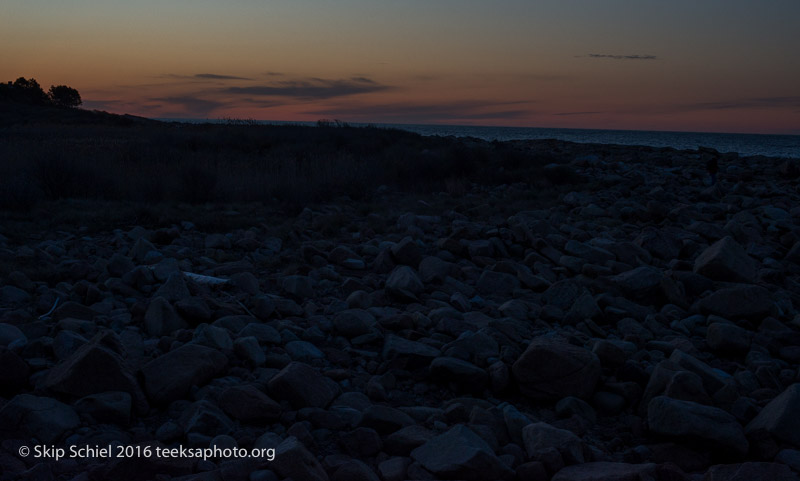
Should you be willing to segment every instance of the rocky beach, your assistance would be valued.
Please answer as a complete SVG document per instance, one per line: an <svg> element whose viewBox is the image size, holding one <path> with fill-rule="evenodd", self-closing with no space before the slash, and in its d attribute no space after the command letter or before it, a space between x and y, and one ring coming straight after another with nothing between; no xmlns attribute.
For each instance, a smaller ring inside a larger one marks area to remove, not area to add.
<svg viewBox="0 0 800 481"><path fill-rule="evenodd" d="M158 206L115 217L122 207L97 200L53 200L0 218L0 479L69 480L328 481L475 480L560 481L779 481L800 479L800 218L798 167L789 160L712 152L532 141L503 144L524 156L550 159L535 177L485 184L467 176L450 179L444 189L414 192L391 185L372 185L366 198L339 195L290 210L258 203L175 204L168 216ZM126 447L133 457L21 456L22 448L75 446ZM197 458L152 456L156 448L258 449L267 456ZM706 157L719 156L718 184L708 185ZM472 139L457 143L493 150L498 145Z"/></svg>

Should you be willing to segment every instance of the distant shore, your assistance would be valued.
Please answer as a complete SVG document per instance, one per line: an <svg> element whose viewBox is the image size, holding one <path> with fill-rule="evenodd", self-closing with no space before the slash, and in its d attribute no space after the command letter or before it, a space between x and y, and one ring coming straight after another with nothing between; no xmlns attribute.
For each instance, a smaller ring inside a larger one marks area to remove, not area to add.
<svg viewBox="0 0 800 481"><path fill-rule="evenodd" d="M756 156L779 157L800 159L800 134L767 134L628 130L599 129L549 128L523 127L415 124L349 123L356 127L374 126L404 130L427 136L443 136L470 137L488 141L527 140L545 140L550 139L581 143L658 147L669 147L681 150L694 150L701 146L713 148L723 153L735 153L745 156ZM159 119L157 120L188 123L227 123L231 122L254 123L266 125L315 125L315 122L297 122L220 119Z"/></svg>

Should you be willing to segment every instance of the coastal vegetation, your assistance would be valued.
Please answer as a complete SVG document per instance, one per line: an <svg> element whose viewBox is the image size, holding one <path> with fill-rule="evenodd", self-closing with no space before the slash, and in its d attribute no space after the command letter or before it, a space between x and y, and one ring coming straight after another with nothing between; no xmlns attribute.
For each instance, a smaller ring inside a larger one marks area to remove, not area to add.
<svg viewBox="0 0 800 481"><path fill-rule="evenodd" d="M25 102L5 96L0 125L0 208L24 208L41 200L82 199L146 202L176 201L193 203L218 202L278 202L296 209L310 202L323 202L343 195L355 199L369 198L381 186L408 192L463 191L466 184L497 185L521 180L539 188L578 181L567 165L547 170L546 165L563 161L556 150L537 150L508 143L455 138L425 137L405 131L376 127L354 127L338 121L319 121L316 126L294 125L263 125L253 121L195 124L171 123L72 108L56 108L56 102ZM41 98L34 80L17 83L27 99ZM55 95L69 104L67 93Z"/></svg>

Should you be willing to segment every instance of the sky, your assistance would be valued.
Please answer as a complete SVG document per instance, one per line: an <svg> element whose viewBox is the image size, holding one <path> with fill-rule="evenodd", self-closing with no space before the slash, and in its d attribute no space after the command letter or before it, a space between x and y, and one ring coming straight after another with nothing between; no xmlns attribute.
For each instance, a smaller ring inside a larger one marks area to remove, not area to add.
<svg viewBox="0 0 800 481"><path fill-rule="evenodd" d="M43 86L66 84L80 91L86 108L158 118L229 118L300 121L335 119L351 122L492 125L580 128L800 134L800 1L794 0L365 0L1 0L0 5L0 81L34 77Z"/></svg>

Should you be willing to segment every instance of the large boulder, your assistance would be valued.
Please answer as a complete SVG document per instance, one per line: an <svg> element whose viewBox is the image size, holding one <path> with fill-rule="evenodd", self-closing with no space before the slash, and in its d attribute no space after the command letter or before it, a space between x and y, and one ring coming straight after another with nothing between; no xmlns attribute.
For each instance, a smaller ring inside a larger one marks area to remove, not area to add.
<svg viewBox="0 0 800 481"><path fill-rule="evenodd" d="M406 265L414 267L418 266L422 258L421 249L411 237L407 236L397 243L392 245L390 250L393 258L397 264Z"/></svg>
<svg viewBox="0 0 800 481"><path fill-rule="evenodd" d="M0 434L5 438L17 436L33 437L44 443L51 443L59 439L66 431L76 428L80 423L80 419L74 410L69 406L51 398L34 396L29 394L21 394L16 396L0 409Z"/></svg>
<svg viewBox="0 0 800 481"><path fill-rule="evenodd" d="M610 462L592 462L561 468L551 481L673 481L677 481L684 478L677 469L651 463L641 464L633 464Z"/></svg>
<svg viewBox="0 0 800 481"><path fill-rule="evenodd" d="M225 413L235 419L245 422L249 422L258 423L276 419L280 416L282 410L280 405L256 387L252 385L246 385L240 386L236 385L227 388L220 393L218 403Z"/></svg>
<svg viewBox="0 0 800 481"><path fill-rule="evenodd" d="M564 429L557 428L545 422L538 422L527 425L522 431L524 447L529 457L534 460L539 460L541 456L546 456L554 450L558 452L565 464L579 464L585 462L587 449L582 440L572 432Z"/></svg>
<svg viewBox="0 0 800 481"><path fill-rule="evenodd" d="M142 409L145 405L144 396L135 377L125 365L121 353L123 349L119 340L115 333L109 330L99 333L89 342L81 347L65 360L51 369L43 383L43 388L77 397L82 397L87 395L109 391L119 391L128 393L136 402L137 408Z"/></svg>
<svg viewBox="0 0 800 481"><path fill-rule="evenodd" d="M185 281L184 276L181 272L170 274L166 282L156 291L155 296L162 297L171 302L174 302L189 298L191 295Z"/></svg>
<svg viewBox="0 0 800 481"><path fill-rule="evenodd" d="M281 283L283 288L288 294L297 299L306 299L315 297L311 279L307 276L295 275L291 275L283 278Z"/></svg>
<svg viewBox="0 0 800 481"><path fill-rule="evenodd" d="M375 317L369 312L363 309L347 309L336 314L333 320L333 325L337 332L349 338L357 337L357 336L368 333L376 323Z"/></svg>
<svg viewBox="0 0 800 481"><path fill-rule="evenodd" d="M715 280L734 282L752 283L755 279L757 274L757 265L741 245L736 242L732 237L726 236L713 244L705 250L694 260L694 272Z"/></svg>
<svg viewBox="0 0 800 481"><path fill-rule="evenodd" d="M664 278L664 274L660 269L650 266L641 266L634 269L623 272L611 278L612 283L626 295L624 296L638 299L647 299L660 292L661 283Z"/></svg>
<svg viewBox="0 0 800 481"><path fill-rule="evenodd" d="M6 347L13 344L18 345L23 345L27 342L27 338L23 332L20 329L13 325L5 323L0 323L0 346Z"/></svg>
<svg viewBox="0 0 800 481"><path fill-rule="evenodd" d="M706 337L706 342L712 350L720 352L739 353L746 353L749 349L751 336L750 332L734 324L726 322L714 322L708 326Z"/></svg>
<svg viewBox="0 0 800 481"><path fill-rule="evenodd" d="M424 286L414 270L414 269L408 266L398 266L392 272L386 281L385 285L386 291L390 294L400 298L414 298L424 290Z"/></svg>
<svg viewBox="0 0 800 481"><path fill-rule="evenodd" d="M431 439L411 452L411 457L440 479L455 479L480 481L491 479L500 479L513 473L509 467L499 459L484 440L464 425L457 425L446 432Z"/></svg>
<svg viewBox="0 0 800 481"><path fill-rule="evenodd" d="M634 240L635 244L648 252L654 257L668 261L679 257L682 246L680 239L663 230L652 227L649 227L644 229L640 235Z"/></svg>
<svg viewBox="0 0 800 481"><path fill-rule="evenodd" d="M193 385L203 385L225 370L227 363L227 357L215 349L197 344L190 343L179 347L147 363L142 369L145 390L149 398L156 403L168 403L186 396Z"/></svg>
<svg viewBox="0 0 800 481"><path fill-rule="evenodd" d="M557 307L565 311L569 310L573 304L587 289L580 284L572 279L565 279L552 284L542 295L541 299L545 304Z"/></svg>
<svg viewBox="0 0 800 481"><path fill-rule="evenodd" d="M489 378L486 371L468 361L452 357L445 356L434 359L430 366L430 372L432 377L440 382L454 386L457 390L474 392L478 393L484 390L488 383Z"/></svg>
<svg viewBox="0 0 800 481"><path fill-rule="evenodd" d="M800 449L800 415L800 382L790 386L782 393L767 404L747 426L745 431L749 434L758 431L765 431L779 439Z"/></svg>
<svg viewBox="0 0 800 481"><path fill-rule="evenodd" d="M290 478L294 480L313 481L329 481L329 477L322 466L314 455L308 451L302 443L296 437L289 437L276 447L274 460L270 464L279 475L283 478Z"/></svg>
<svg viewBox="0 0 800 481"><path fill-rule="evenodd" d="M734 464L716 465L709 468L705 475L704 481L799 481L800 477L787 466L783 464L762 462L746 462L744 463Z"/></svg>
<svg viewBox="0 0 800 481"><path fill-rule="evenodd" d="M722 371L714 369L706 363L677 348L670 356L669 360L684 369L692 372L698 375L702 380L703 385L706 391L710 394L714 394L720 389L724 387L730 376Z"/></svg>
<svg viewBox="0 0 800 481"><path fill-rule="evenodd" d="M742 427L732 415L718 408L702 405L694 402L674 399L664 396L659 396L652 399L648 406L647 420L651 432L662 435L710 441L722 449L729 449L739 454L747 453L749 446Z"/></svg>
<svg viewBox="0 0 800 481"><path fill-rule="evenodd" d="M30 294L19 288L14 286L7 285L0 288L0 307L13 307L22 305L30 300L31 298Z"/></svg>
<svg viewBox="0 0 800 481"><path fill-rule="evenodd" d="M268 384L270 392L274 397L288 400L295 408L312 407L323 408L329 405L339 393L339 387L334 381L325 377L312 367L300 362L291 362L270 380Z"/></svg>
<svg viewBox="0 0 800 481"><path fill-rule="evenodd" d="M587 349L569 344L560 340L539 338L533 340L526 350L512 366L512 371L521 392L534 400L558 400L567 396L587 398L593 393L601 374L600 362L596 355Z"/></svg>
<svg viewBox="0 0 800 481"><path fill-rule="evenodd" d="M517 277L503 272L497 272L489 270L484 270L477 282L476 286L479 292L488 296L500 296L507 297L511 295L515 289L519 288L520 283Z"/></svg>
<svg viewBox="0 0 800 481"><path fill-rule="evenodd" d="M727 319L738 319L747 318L754 321L760 320L769 315L773 307L773 302L769 291L764 287L753 285L742 285L718 290L698 301L697 306L700 311L704 313L717 315Z"/></svg>
<svg viewBox="0 0 800 481"><path fill-rule="evenodd" d="M441 355L441 351L435 347L395 335L389 335L386 339L382 353L382 357L386 360L400 359L404 360L409 368L423 367L429 364L432 360Z"/></svg>
<svg viewBox="0 0 800 481"><path fill-rule="evenodd" d="M145 313L144 320L144 325L145 329L150 336L157 337L169 335L176 330L187 327L187 323L180 317L168 300L159 296L152 299Z"/></svg>
<svg viewBox="0 0 800 481"><path fill-rule="evenodd" d="M205 435L209 437L222 434L228 434L233 430L234 424L232 420L215 404L207 400L202 400L193 403L183 410L177 420L179 425L183 428L185 434L193 433Z"/></svg>

